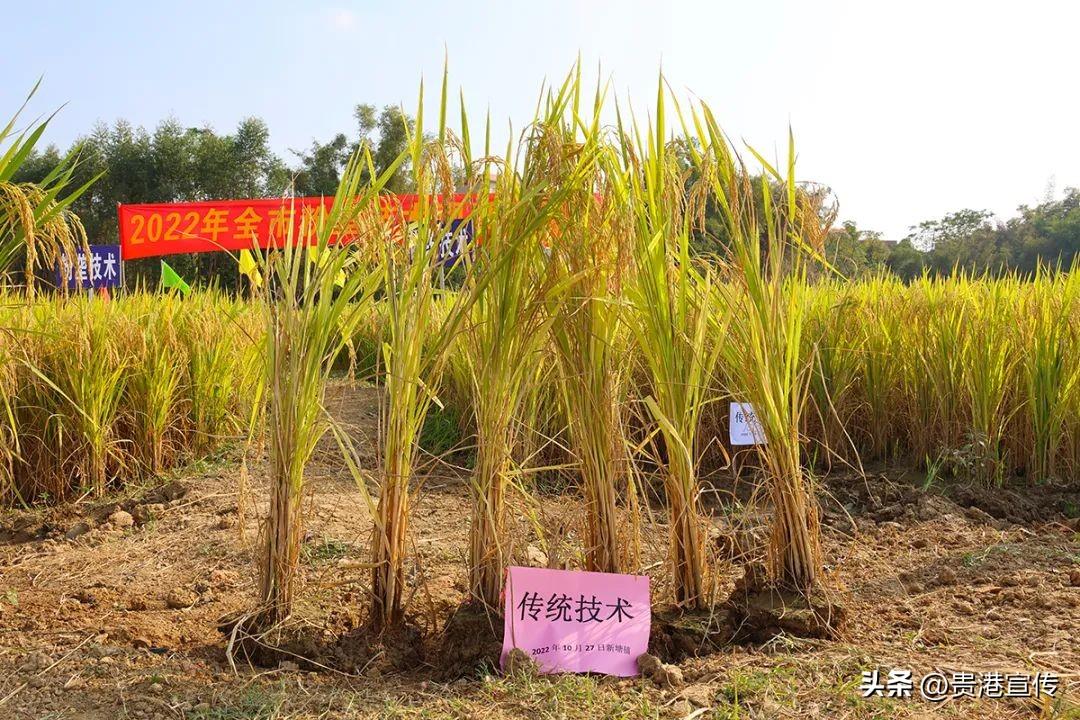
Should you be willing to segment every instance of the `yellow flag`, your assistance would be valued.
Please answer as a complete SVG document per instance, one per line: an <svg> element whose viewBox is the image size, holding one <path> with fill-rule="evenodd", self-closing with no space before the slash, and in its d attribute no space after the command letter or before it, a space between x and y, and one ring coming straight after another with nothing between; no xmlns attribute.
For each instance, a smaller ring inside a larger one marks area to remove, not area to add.
<svg viewBox="0 0 1080 720"><path fill-rule="evenodd" d="M326 254L321 254L317 245L312 245L307 248L307 256L310 261L318 267L323 267L328 258ZM339 287L343 287L346 280L344 270L340 270L335 279L335 284Z"/></svg>
<svg viewBox="0 0 1080 720"><path fill-rule="evenodd" d="M262 283L262 277L258 270L257 264L250 250L244 249L240 251L239 260L239 271L250 279L253 286L260 287Z"/></svg>

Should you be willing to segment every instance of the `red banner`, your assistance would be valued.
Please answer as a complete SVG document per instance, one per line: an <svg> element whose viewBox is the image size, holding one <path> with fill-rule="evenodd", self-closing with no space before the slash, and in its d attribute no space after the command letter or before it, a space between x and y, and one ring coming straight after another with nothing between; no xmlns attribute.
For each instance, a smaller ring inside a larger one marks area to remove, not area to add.
<svg viewBox="0 0 1080 720"><path fill-rule="evenodd" d="M312 239L311 230L323 209L329 210L334 199L330 197L306 197L291 199L228 200L182 203L118 205L119 231L123 260L178 254L251 249L256 242L263 248L282 243L287 237ZM399 207L406 220L410 218L419 196L414 195L387 195L380 198L385 213ZM462 218L468 215L475 201L475 197L458 194L451 199L449 218ZM341 241L352 239L346 227Z"/></svg>

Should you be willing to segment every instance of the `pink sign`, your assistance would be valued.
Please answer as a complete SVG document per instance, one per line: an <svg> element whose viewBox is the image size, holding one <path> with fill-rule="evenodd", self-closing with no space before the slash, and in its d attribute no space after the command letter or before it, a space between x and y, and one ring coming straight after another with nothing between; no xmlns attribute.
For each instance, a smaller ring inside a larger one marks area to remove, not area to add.
<svg viewBox="0 0 1080 720"><path fill-rule="evenodd" d="M505 590L503 664L511 648L521 648L535 660L543 673L566 672L596 672L626 677L639 675L636 658L647 651L651 620L649 577L628 575L518 567L510 567Z"/></svg>

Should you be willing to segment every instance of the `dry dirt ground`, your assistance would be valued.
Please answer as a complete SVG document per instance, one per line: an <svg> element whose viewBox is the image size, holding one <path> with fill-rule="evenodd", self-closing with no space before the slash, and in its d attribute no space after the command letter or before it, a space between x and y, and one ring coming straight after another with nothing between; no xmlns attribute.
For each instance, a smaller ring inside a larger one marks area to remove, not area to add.
<svg viewBox="0 0 1080 720"><path fill-rule="evenodd" d="M782 634L763 644L726 644L705 656L681 660L684 684L669 690L645 681L586 676L506 677L483 665L457 679L446 680L432 652L428 664L401 672L375 660L357 672L305 671L287 662L275 668L230 667L216 622L225 614L252 606L254 591L253 553L265 494L264 466L252 463L245 517L238 516L241 476L234 451L191 466L156 486L54 509L0 513L0 719L42 718L235 720L362 717L741 718L1080 717L1075 701L1080 695L1080 527L1075 519L1080 497L1046 488L1018 494L921 487L911 478L892 472L842 476L822 482L824 537L830 585L848 620L835 640L807 640ZM297 619L313 633L338 631L362 621L369 517L360 493L330 444L322 446L309 472L310 498ZM468 499L461 472L441 465L428 473L413 514L415 561L409 568L413 613L434 648L440 624L462 600ZM934 705L918 699L862 699L857 690L861 671L877 667L951 671L1057 672L1062 680L1055 702L968 698ZM572 541L576 502L570 491L547 491L531 509L516 505L520 557L538 560L535 527L562 527ZM373 438L377 413L374 389L333 392L332 403L360 440ZM643 558L659 601L666 591L662 513L646 525ZM718 530L731 524L731 512L750 521L735 546L752 545L758 515L729 500L728 515L714 521ZM739 571L724 566L719 580L722 595ZM717 496L733 498L729 480L716 480Z"/></svg>

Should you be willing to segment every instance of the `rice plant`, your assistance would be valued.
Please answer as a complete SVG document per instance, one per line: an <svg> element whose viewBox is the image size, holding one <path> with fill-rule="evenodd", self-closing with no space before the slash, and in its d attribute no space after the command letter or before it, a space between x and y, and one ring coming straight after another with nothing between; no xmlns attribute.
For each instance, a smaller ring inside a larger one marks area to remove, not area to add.
<svg viewBox="0 0 1080 720"><path fill-rule="evenodd" d="M856 308L847 316L856 336L849 347L856 352L860 365L856 370L856 388L862 410L852 417L858 422L850 431L857 439L861 437L860 449L864 456L874 459L887 459L898 453L901 436L897 429L903 417L899 408L903 368L898 360L901 356L900 345L903 330L902 319L894 301L903 289L896 278L877 276L855 285Z"/></svg>
<svg viewBox="0 0 1080 720"><path fill-rule="evenodd" d="M460 349L470 386L476 430L476 464L471 480L472 506L469 539L469 584L471 595L493 609L498 606L506 567L512 550L506 530L506 497L517 476L514 453L522 439L526 385L533 377L546 343L550 322L566 292L566 284L546 274L542 239L543 219L551 210L551 198L546 205L519 199L548 189L544 176L533 173L531 147L527 142L521 177L510 171L500 174L490 198L475 211L472 222L483 242L473 250L473 278L485 278L462 334ZM480 187L487 187L490 168L486 164L480 175ZM486 147L484 157L491 157Z"/></svg>
<svg viewBox="0 0 1080 720"><path fill-rule="evenodd" d="M23 296L4 295L0 315L0 379L4 384L4 431L10 440L0 453L3 500L28 503L40 500L60 501L87 490L97 493L147 480L189 458L212 451L232 437L250 403L251 378L244 360L253 344L251 308L236 305L232 323L219 325L223 309L220 296L200 295L183 302L137 292L108 302L79 295L40 298L28 304ZM190 399L188 348L194 342L186 333L195 333L209 352L231 354L223 377L214 380L225 389L223 431L206 435L195 448L197 420ZM200 329L205 326L217 328L214 333L203 335Z"/></svg>
<svg viewBox="0 0 1080 720"><path fill-rule="evenodd" d="M115 458L116 435L114 430L126 381L127 359L106 341L104 324L94 322L88 315L92 310L89 303L80 306L82 313L74 332L69 335L73 343L61 360L59 390L71 403L70 414L72 425L83 444L82 475L85 483L98 497L104 493L107 482L107 465L111 458Z"/></svg>
<svg viewBox="0 0 1080 720"><path fill-rule="evenodd" d="M731 342L724 345L724 359L729 375L742 384L731 393L753 405L766 443L757 445L766 474L774 511L768 558L770 577L780 584L807 591L818 581L822 566L818 512L810 481L802 466L800 429L807 402L810 360L802 350L806 295L798 289L806 280L806 255L819 250L826 228L812 194L804 192L796 182L794 142L789 143L786 171L782 174L755 153L764 170L759 182L753 181L706 106L693 115L701 150L693 149L692 156L709 182L731 240L726 282L720 285L732 313ZM758 193L763 210L759 216L753 194Z"/></svg>
<svg viewBox="0 0 1080 720"><path fill-rule="evenodd" d="M627 321L648 372L648 394L644 401L663 439L666 456L662 468L669 519L670 566L677 605L703 609L710 599L706 586L705 524L700 513L696 442L699 419L721 347L720 333L710 332L710 322L724 323L725 314L716 299L710 271L696 268L690 253L690 237L705 200L700 188L688 187L689 169L681 166L666 134L664 83L659 86L655 118L636 144L627 137L631 129L623 127L624 145L619 164L609 169L614 194L624 213L631 218L633 272L625 290L628 308Z"/></svg>
<svg viewBox="0 0 1080 720"><path fill-rule="evenodd" d="M852 286L842 280L829 280L807 292L807 331L804 336L804 352L813 358L809 389L812 409L806 418L807 424L815 424L820 430L815 434L818 440L813 449L818 465L830 470L835 462L851 466L857 461L855 441L848 433L848 427L856 427L858 371L862 360L856 324L850 322L855 306Z"/></svg>
<svg viewBox="0 0 1080 720"><path fill-rule="evenodd" d="M430 381L434 380L433 366L441 359L425 352L425 341L440 329L435 304L433 253L425 241L416 241L409 246L391 247L383 266L388 320L383 348L384 382L386 401L383 411L382 476L372 535L372 597L371 620L374 628L380 630L397 625L402 621L405 586L404 570L407 548L411 493L410 483L419 445L419 434L428 410L435 397ZM417 223L420 232L432 230L432 223L424 221Z"/></svg>
<svg viewBox="0 0 1080 720"><path fill-rule="evenodd" d="M95 322L89 303L78 303L72 321L66 325L62 341L56 344L47 359L46 371L27 361L27 366L61 402L54 417L58 423L61 436L67 431L74 446L70 451L75 471L81 479L83 487L100 497L106 491L108 464L119 459L116 449L115 425L124 391L128 358L107 340L104 323Z"/></svg>
<svg viewBox="0 0 1080 720"><path fill-rule="evenodd" d="M927 381L923 395L929 422L919 429L924 438L918 442L927 455L938 455L942 450L960 447L965 429L968 424L964 416L963 387L963 341L967 307L955 298L960 289L954 284L924 277L919 283L926 306L924 310L926 332L922 341L916 345L916 362L915 371Z"/></svg>
<svg viewBox="0 0 1080 720"><path fill-rule="evenodd" d="M81 187L71 187L71 180L79 161L77 148L71 153L39 183L15 183L13 178L39 142L53 116L16 133L15 124L40 85L40 79L20 108L0 131L0 277L21 257L24 261L26 294L29 299L34 297L36 270L40 267L51 269L62 260L74 263L76 247L88 248L86 235L79 218L67 208L101 175L93 177Z"/></svg>
<svg viewBox="0 0 1080 720"><path fill-rule="evenodd" d="M419 435L430 405L436 401L437 384L446 359L446 352L461 323L466 307L456 296L449 297L450 307L444 315L437 307L438 292L435 286L437 245L433 240L449 230L448 208L438 197L451 195L454 187L447 153L445 74L439 136L428 141L420 132L410 133L408 151L418 199L410 225L400 210L392 215L384 242L382 268L385 320L382 356L385 404L382 410L381 476L377 504L365 495L372 510L374 522L371 545L372 568L370 625L376 631L398 628L404 621L405 575L413 474L419 447ZM421 83L416 127L423 127L423 87Z"/></svg>
<svg viewBox="0 0 1080 720"><path fill-rule="evenodd" d="M187 329L185 333L187 362L186 366L187 374L186 383L193 424L191 431L193 436L192 445L196 454L203 454L223 437L238 430L229 406L232 395L232 385L242 369L237 365L238 359L231 349L211 340L227 320L220 317L214 316L210 318L201 318L196 326Z"/></svg>
<svg viewBox="0 0 1080 720"><path fill-rule="evenodd" d="M610 181L599 168L581 164L581 158L611 152L603 146L600 119L604 94L598 86L589 114L582 116L580 70L576 68L569 81L548 97L549 116L562 117L568 108L568 119L546 125L535 141L542 156L537 165L546 166L564 192L563 206L551 221L549 271L562 283L571 283L568 297L553 314L551 336L559 370L559 388L567 422L570 451L579 470L584 498L584 567L595 572L622 572L630 565L638 544L621 525L618 512L619 498L630 490L629 458L625 447L622 408L628 374L622 307L623 282L630 262L628 220L611 197Z"/></svg>
<svg viewBox="0 0 1080 720"><path fill-rule="evenodd" d="M170 437L179 423L179 401L186 358L175 337L177 331L173 322L175 300L168 296L160 307L151 308L151 314L142 318L143 326L136 341L141 343L140 354L144 361L133 368L128 384L129 405L135 415L132 419L132 425L135 430L135 447L140 451L142 464L150 475L157 475L167 467L175 453L175 444Z"/></svg>
<svg viewBox="0 0 1080 720"><path fill-rule="evenodd" d="M1014 372L1016 364L1011 327L1015 322L1011 300L1014 296L1016 280L1004 279L993 283L982 282L975 284L965 296L968 308L962 359L964 398L968 401L971 432L970 445L979 451L974 469L975 479L984 483L1002 484L1004 469L1002 451L1005 430L1010 419L1006 406L1007 397L1019 379Z"/></svg>
<svg viewBox="0 0 1080 720"><path fill-rule="evenodd" d="M267 425L270 466L270 506L259 556L258 607L249 627L263 631L274 627L291 614L294 597L294 584L303 534L302 498L305 468L320 438L330 429L331 420L323 404L327 376L359 321L364 317L379 286L379 270L354 264L344 273L357 246L331 243L352 225L370 230L372 216L377 214L378 192L390 174L382 175L364 184L362 178L371 161L366 155L355 155L349 162L331 206L298 236L293 226L262 257L263 276L268 278L269 294L263 303L266 331L264 372L260 393L268 404ZM317 250L319 261L310 263L303 250L310 244Z"/></svg>
<svg viewBox="0 0 1080 720"><path fill-rule="evenodd" d="M1079 285L1074 274L1064 278L1043 278L1044 290L1031 296L1026 327L1025 350L1022 360L1026 401L1025 413L1031 432L1030 469L1036 481L1055 477L1065 424L1065 415L1069 406L1069 396L1074 392L1080 377L1080 365L1073 360L1074 336L1077 331L1071 320L1071 313L1067 311L1076 301Z"/></svg>

